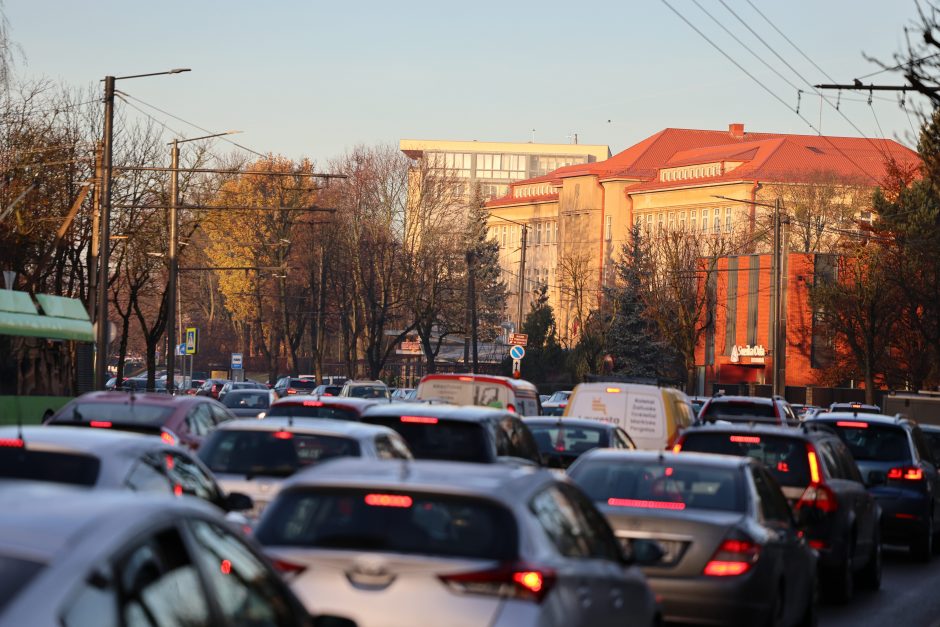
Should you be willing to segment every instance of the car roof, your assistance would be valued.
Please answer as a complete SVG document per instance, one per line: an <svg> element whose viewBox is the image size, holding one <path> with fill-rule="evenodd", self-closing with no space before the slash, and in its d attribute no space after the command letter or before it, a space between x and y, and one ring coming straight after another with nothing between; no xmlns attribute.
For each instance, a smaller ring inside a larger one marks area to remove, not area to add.
<svg viewBox="0 0 940 627"><path fill-rule="evenodd" d="M548 481L556 480L550 471L527 464L490 464L429 460L369 460L358 458L335 458L300 471L286 481L283 489L310 487L357 487L394 490L415 489L422 491L484 496L512 505L517 504L521 495L528 494Z"/></svg>
<svg viewBox="0 0 940 627"><path fill-rule="evenodd" d="M18 481L0 481L0 509L4 514L0 519L0 550L6 549L16 553L28 553L48 561L64 547L81 539L86 532L103 524L109 524L131 515L139 520L164 515L169 511L179 513L186 511L210 513L216 510L200 499L115 490L97 490L40 482Z"/></svg>
<svg viewBox="0 0 940 627"><path fill-rule="evenodd" d="M516 379L504 376L496 375L485 375L469 373L434 373L424 375L419 382L419 386L423 383L436 380L457 380L465 382L494 383L507 386L511 388L515 391L528 391L539 395L536 386L530 382L524 379Z"/></svg>
<svg viewBox="0 0 940 627"><path fill-rule="evenodd" d="M55 426L25 426L21 428L10 426L0 427L0 439L16 439L21 436L27 450L34 444L39 444L46 448L55 448L61 450L87 454L100 457L102 453L115 454L125 453L131 455L144 451L165 446L160 437L117 430L54 425Z"/></svg>
<svg viewBox="0 0 940 627"><path fill-rule="evenodd" d="M918 423L918 425L924 433L925 432L936 433L940 433L940 425L928 424L922 423Z"/></svg>
<svg viewBox="0 0 940 627"><path fill-rule="evenodd" d="M722 395L724 394L710 397L706 397L706 400L716 401L720 402L722 401L745 402L749 401L758 404L766 404L783 399L778 399L766 397L734 395Z"/></svg>
<svg viewBox="0 0 940 627"><path fill-rule="evenodd" d="M854 412L826 412L815 415L805 422L822 422L845 421L862 421L873 424L893 425L906 424L911 422L907 420L893 415L878 414L852 411Z"/></svg>
<svg viewBox="0 0 940 627"><path fill-rule="evenodd" d="M566 427L579 427L603 430L614 430L617 426L615 424L587 418L555 416L534 416L532 417L524 417L523 422L529 425L560 425Z"/></svg>
<svg viewBox="0 0 940 627"><path fill-rule="evenodd" d="M301 406L306 402L319 402L326 406L345 406L357 409L360 413L367 408L380 403L387 404L387 400L357 398L353 397L345 397L305 394L295 394L275 400L271 406Z"/></svg>
<svg viewBox="0 0 940 627"><path fill-rule="evenodd" d="M116 391L99 391L86 393L76 398L73 402L99 402L119 404L124 403L129 403L132 396L134 404L168 406L175 407L183 405L205 402L205 397L197 397L192 395L176 396L165 394L142 392Z"/></svg>
<svg viewBox="0 0 940 627"><path fill-rule="evenodd" d="M602 448L597 448L586 452L582 456L583 461L614 461L623 460L634 461L638 463L651 463L659 461L664 464L695 464L713 467L735 468L752 463L752 459L746 456L723 455L710 453L688 452L677 453L662 451L629 450Z"/></svg>
<svg viewBox="0 0 940 627"><path fill-rule="evenodd" d="M801 438L805 439L812 434L823 432L805 431L797 427L788 427L773 423L748 422L740 421L741 422L715 423L708 423L694 426L683 431L682 436L698 433L708 433L712 432L733 434L742 432L785 437Z"/></svg>
<svg viewBox="0 0 940 627"><path fill-rule="evenodd" d="M396 433L391 429L385 426L366 424L357 421L314 418L269 417L260 420L252 418L231 420L222 423L217 427L217 431L266 431L270 432L283 431L298 433L345 436L356 438L367 438L382 434L386 435Z"/></svg>
<svg viewBox="0 0 940 627"><path fill-rule="evenodd" d="M470 422L478 422L482 420L495 419L516 415L505 410L481 406L463 405L434 404L406 402L407 403L384 403L371 407L364 413L363 417L394 417L409 415Z"/></svg>

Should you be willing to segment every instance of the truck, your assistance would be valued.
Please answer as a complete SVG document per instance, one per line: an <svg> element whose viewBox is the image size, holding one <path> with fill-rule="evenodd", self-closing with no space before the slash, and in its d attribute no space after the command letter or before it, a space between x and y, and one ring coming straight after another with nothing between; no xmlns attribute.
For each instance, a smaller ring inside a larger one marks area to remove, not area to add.
<svg viewBox="0 0 940 627"><path fill-rule="evenodd" d="M883 412L888 415L901 414L920 423L940 426L940 392L921 391L919 392L891 392L883 397Z"/></svg>

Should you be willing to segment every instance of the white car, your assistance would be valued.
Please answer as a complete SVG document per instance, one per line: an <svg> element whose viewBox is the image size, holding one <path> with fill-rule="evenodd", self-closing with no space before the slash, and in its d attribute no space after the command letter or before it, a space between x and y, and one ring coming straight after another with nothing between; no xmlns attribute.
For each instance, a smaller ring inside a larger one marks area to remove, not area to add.
<svg viewBox="0 0 940 627"><path fill-rule="evenodd" d="M477 464L420 460L397 463L342 459L304 471L291 478L260 520L255 536L307 608L316 608L321 616L354 621L359 627L433 625L453 627L620 627L658 624L657 606L641 571L626 562L611 528L590 500L571 482L548 471L521 464Z"/></svg>
<svg viewBox="0 0 940 627"><path fill-rule="evenodd" d="M406 443L399 434L390 428L343 420L296 418L237 419L224 423L209 436L199 451L198 456L213 473L224 490L231 491L237 486L237 492L251 496L255 506L247 515L248 519L256 518L277 494L286 477L303 468L337 457L348 456L372 459L411 459L412 455Z"/></svg>

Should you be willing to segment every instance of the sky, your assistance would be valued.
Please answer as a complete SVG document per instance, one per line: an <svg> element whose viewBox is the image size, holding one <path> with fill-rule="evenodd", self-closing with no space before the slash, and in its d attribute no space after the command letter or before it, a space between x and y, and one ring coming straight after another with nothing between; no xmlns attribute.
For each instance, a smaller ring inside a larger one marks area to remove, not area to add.
<svg viewBox="0 0 940 627"><path fill-rule="evenodd" d="M903 28L916 22L915 0L596 0L590 3L526 0L465 2L244 0L0 0L9 23L9 36L20 48L14 71L20 79L50 79L68 86L100 89L100 78L189 67L190 73L118 81L117 88L139 100L130 101L185 138L206 134L188 123L216 132L237 128L244 133L232 139L259 152L312 158L321 165L358 145L393 144L404 138L569 143L606 144L615 153L666 127L722 129L737 121L751 131L817 134L810 124L828 135L887 137L912 145L917 118L900 109L896 94L882 92L868 105L868 94L843 92L836 112L837 92L823 92L831 104L825 104L809 85L834 80L843 84L880 69L864 55L889 62L905 48ZM667 6L671 6L727 53L724 57ZM869 78L881 84L901 84L900 75L885 72ZM780 77L734 40L732 34L758 54ZM212 150L223 153L233 148L218 140ZM129 118L142 115L119 101ZM735 18L729 8L757 33L760 40ZM781 37L772 26L783 32L800 50Z"/></svg>

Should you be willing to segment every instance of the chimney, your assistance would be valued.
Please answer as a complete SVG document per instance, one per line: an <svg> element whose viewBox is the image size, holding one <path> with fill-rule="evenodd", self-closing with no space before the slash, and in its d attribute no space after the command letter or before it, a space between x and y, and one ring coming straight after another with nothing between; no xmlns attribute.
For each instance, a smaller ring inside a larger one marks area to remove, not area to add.
<svg viewBox="0 0 940 627"><path fill-rule="evenodd" d="M729 135L735 139L743 139L745 135L743 123L730 123L728 129Z"/></svg>

